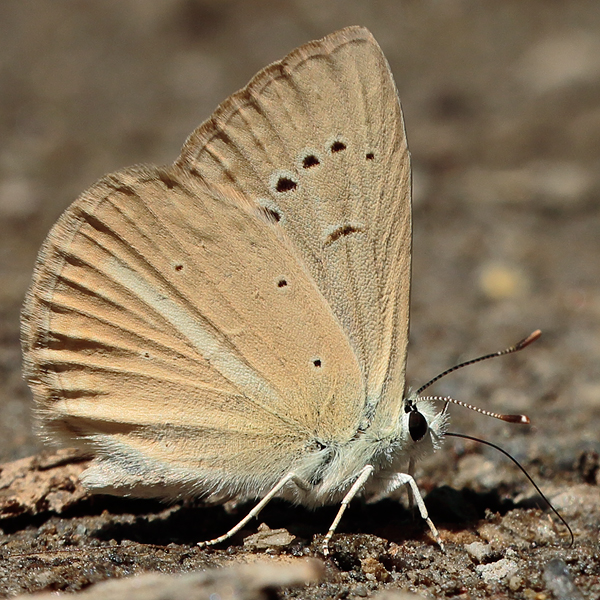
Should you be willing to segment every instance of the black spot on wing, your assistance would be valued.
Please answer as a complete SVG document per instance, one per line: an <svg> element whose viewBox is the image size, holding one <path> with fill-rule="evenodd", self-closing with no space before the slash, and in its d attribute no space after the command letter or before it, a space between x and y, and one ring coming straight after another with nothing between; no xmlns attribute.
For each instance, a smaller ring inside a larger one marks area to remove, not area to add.
<svg viewBox="0 0 600 600"><path fill-rule="evenodd" d="M282 193L295 190L298 186L297 182L292 179L288 177L283 176L278 179L275 188L277 192Z"/></svg>
<svg viewBox="0 0 600 600"><path fill-rule="evenodd" d="M360 232L363 230L355 225L346 224L336 229L328 235L324 245L328 245L335 242L341 238L351 234Z"/></svg>
<svg viewBox="0 0 600 600"><path fill-rule="evenodd" d="M302 162L302 166L306 169L318 166L320 163L319 159L315 156L315 155L312 154L305 156Z"/></svg>
<svg viewBox="0 0 600 600"><path fill-rule="evenodd" d="M347 148L346 144L340 141L336 141L331 144L331 145L330 149L332 153L337 153L347 149Z"/></svg>

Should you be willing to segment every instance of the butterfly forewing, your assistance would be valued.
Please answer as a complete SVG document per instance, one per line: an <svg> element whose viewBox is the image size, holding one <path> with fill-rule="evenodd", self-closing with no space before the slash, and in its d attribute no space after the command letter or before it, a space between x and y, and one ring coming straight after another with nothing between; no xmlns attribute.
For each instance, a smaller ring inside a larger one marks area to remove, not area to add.
<svg viewBox="0 0 600 600"><path fill-rule="evenodd" d="M289 236L349 338L367 383L366 405L379 405L379 418L389 421L396 415L404 389L404 371L408 327L411 227L410 212L410 169L401 111L393 78L381 49L367 30L355 26L306 45L259 73L245 88L224 102L210 119L191 135L178 162L198 178L233 186L273 216Z"/></svg>

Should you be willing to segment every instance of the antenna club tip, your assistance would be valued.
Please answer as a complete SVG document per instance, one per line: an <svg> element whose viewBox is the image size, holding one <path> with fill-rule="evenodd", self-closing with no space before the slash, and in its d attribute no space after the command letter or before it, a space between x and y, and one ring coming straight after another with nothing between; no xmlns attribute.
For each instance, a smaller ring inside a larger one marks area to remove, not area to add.
<svg viewBox="0 0 600 600"><path fill-rule="evenodd" d="M533 332L528 336L517 344L514 349L520 350L524 348L539 339L542 333L539 329Z"/></svg>
<svg viewBox="0 0 600 600"><path fill-rule="evenodd" d="M509 423L522 424L531 424L531 420L528 416L520 414L514 415L499 415L499 418L504 421Z"/></svg>

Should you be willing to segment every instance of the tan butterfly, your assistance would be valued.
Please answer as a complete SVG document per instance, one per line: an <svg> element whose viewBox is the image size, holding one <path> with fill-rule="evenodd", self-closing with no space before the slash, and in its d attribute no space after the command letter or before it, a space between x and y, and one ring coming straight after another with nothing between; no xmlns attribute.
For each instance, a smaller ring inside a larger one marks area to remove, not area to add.
<svg viewBox="0 0 600 600"><path fill-rule="evenodd" d="M311 506L343 502L325 540L325 549L349 500L358 492L382 496L407 483L411 486L422 515L439 541L408 466L415 457L433 449L445 431L446 412L427 399L404 396L411 260L411 200L410 165L399 99L388 64L373 36L362 27L351 27L304 45L257 74L245 88L230 97L191 135L174 165L165 167L138 166L107 175L83 194L60 218L41 249L22 317L25 375L33 391L42 432L51 439L83 448L95 457L82 482L94 492L170 498L193 495L217 499L261 497L258 506L230 532L207 543L220 542L236 532L275 495Z"/></svg>

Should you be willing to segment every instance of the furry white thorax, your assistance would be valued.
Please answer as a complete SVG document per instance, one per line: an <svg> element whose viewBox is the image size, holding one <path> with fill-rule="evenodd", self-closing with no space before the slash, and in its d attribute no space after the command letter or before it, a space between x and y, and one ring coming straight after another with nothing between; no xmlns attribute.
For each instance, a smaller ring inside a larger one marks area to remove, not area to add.
<svg viewBox="0 0 600 600"><path fill-rule="evenodd" d="M415 442L411 437L409 430L409 422L410 412L403 409L399 420L385 431L369 427L362 431L358 431L353 438L344 444L328 445L316 452L312 452L304 456L294 471L295 475L311 484L305 489L301 489L294 485L287 486L278 496L293 502L313 507L340 502L354 482L359 472L367 465L372 465L375 471L366 484L363 495L368 497L384 494L390 479L394 474L408 472L409 464L432 453L440 447L448 424L448 413L445 407L441 408L437 403L419 398L412 393L403 402L403 407L413 405L425 417L427 424L427 432L423 438Z"/></svg>

